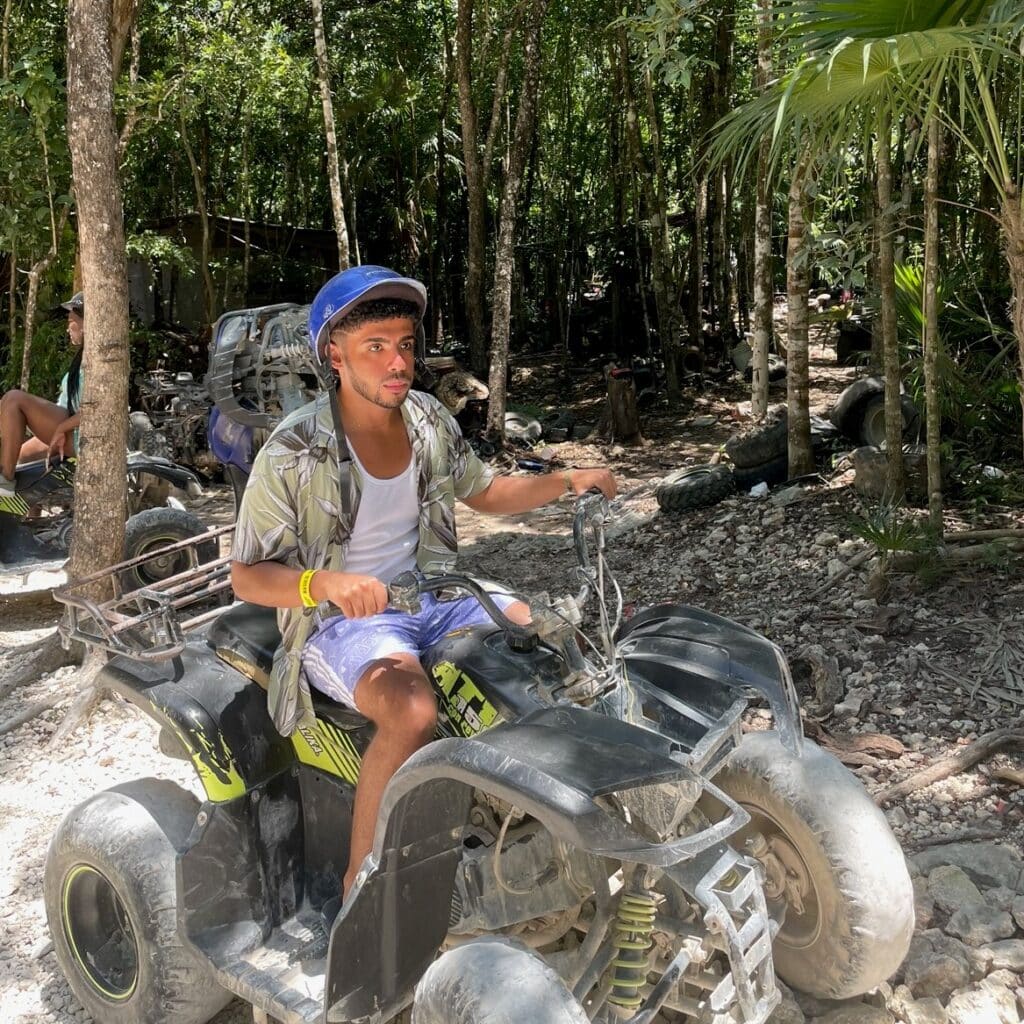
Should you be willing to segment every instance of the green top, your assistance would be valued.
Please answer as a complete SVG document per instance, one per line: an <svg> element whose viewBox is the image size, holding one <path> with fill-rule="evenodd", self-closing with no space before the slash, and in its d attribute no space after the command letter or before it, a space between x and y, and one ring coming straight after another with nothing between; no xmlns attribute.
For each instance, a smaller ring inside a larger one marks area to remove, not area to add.
<svg viewBox="0 0 1024 1024"><path fill-rule="evenodd" d="M349 461L351 518L340 508L337 445L327 394L321 394L316 400L291 414L275 429L258 454L238 513L231 558L246 564L273 560L297 568L342 569L361 493L361 475L356 461ZM416 558L420 571L430 574L450 573L456 561L457 545L454 502L483 492L493 480L493 471L480 461L464 439L456 421L434 397L412 390L401 407L418 472L419 536ZM278 608L278 622L284 642L276 653L269 685L268 703L274 724L283 736L314 722L308 682L301 667L301 651L315 624L338 611L326 602L316 608Z"/></svg>

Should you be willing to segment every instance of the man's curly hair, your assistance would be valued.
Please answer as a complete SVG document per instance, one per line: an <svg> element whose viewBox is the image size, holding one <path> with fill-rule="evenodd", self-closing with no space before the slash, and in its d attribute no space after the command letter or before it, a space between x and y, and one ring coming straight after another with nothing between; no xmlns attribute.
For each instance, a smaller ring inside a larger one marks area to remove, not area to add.
<svg viewBox="0 0 1024 1024"><path fill-rule="evenodd" d="M384 298L360 303L350 312L335 323L329 330L332 337L336 331L345 334L355 330L367 323L378 322L394 319L410 319L415 324L419 319L419 309L415 303L404 299Z"/></svg>

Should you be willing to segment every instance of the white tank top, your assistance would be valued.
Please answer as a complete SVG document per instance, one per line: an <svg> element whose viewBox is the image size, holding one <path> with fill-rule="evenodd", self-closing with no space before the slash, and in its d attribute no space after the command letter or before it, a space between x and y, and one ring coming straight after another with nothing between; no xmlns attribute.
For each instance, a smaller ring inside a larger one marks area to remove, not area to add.
<svg viewBox="0 0 1024 1024"><path fill-rule="evenodd" d="M354 451L350 449L351 456L359 469L363 483L358 510L342 571L373 576L386 584L403 571L415 569L419 532L419 509L415 460L411 455L408 466L399 476L386 479L375 478L367 471Z"/></svg>

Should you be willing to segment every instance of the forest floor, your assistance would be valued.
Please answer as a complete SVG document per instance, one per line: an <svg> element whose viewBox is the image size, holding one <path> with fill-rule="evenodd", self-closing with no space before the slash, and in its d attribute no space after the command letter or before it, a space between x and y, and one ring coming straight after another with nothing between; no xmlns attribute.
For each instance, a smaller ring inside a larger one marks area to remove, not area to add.
<svg viewBox="0 0 1024 1024"><path fill-rule="evenodd" d="M748 388L736 379L695 394L683 419L664 408L646 414L639 448L579 440L549 446L558 465L613 467L625 499L618 503L609 559L630 607L670 600L697 605L747 624L775 640L790 659L805 706L808 732L847 762L871 794L928 766L990 731L1021 722L1024 703L1024 577L1013 565L979 564L927 582L911 574L881 580L854 527L866 508L851 486L851 471L831 471L800 488L776 488L766 500L738 494L714 506L673 518L658 512L651 483L677 467L708 462L743 421L739 411ZM895 1018L913 1024L1016 1024L1024 1011L1024 759L1013 751L1001 753L897 800L885 813L911 862L917 894L918 932L910 955L890 986L851 1004L829 1004L802 996L788 997L776 1019L791 1024L890 1024ZM0 741L0 950L0 1023L86 1021L54 961L43 910L42 877L47 844L62 816L88 793L141 775L158 775L194 788L190 768L159 755L151 722L123 702L108 700L57 750L48 743L65 710L47 711ZM487 519L459 506L461 567L526 592L571 590L571 503L564 501L526 516ZM601 391L599 370L580 377L579 393L569 396L553 384L552 367L540 357L516 360L509 400L542 409L573 408L581 421L597 419ZM0 689L22 655L54 628L57 609L46 602L3 607L0 630ZM831 347L812 350L812 411L824 414L855 373L835 365ZM0 698L0 723L53 692L74 693L78 670L66 667ZM946 514L948 529L1024 527L1021 508L958 509L953 503ZM215 489L193 509L209 521L228 521L231 515L227 489ZM238 1024L252 1017L237 1001L215 1018L216 1024ZM856 560L861 563L831 585L827 581Z"/></svg>

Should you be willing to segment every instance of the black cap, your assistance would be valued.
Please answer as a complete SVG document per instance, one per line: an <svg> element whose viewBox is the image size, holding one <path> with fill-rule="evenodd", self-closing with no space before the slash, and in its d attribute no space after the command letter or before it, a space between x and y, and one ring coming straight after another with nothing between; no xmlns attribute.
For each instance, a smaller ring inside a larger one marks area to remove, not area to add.
<svg viewBox="0 0 1024 1024"><path fill-rule="evenodd" d="M76 293L67 301L60 304L61 308L69 312L74 312L80 315L84 314L84 293L80 291Z"/></svg>

